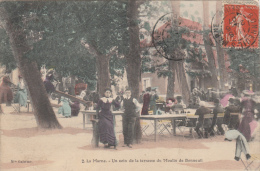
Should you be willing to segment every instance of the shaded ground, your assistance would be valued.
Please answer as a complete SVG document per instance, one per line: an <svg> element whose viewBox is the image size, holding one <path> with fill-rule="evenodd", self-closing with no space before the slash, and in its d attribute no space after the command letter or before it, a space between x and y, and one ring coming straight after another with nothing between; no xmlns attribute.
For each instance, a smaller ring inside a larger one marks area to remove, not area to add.
<svg viewBox="0 0 260 171"><path fill-rule="evenodd" d="M87 124L83 131L82 113L77 117L69 118L65 118L57 114L57 118L64 128L59 130L38 130L34 117L32 113L26 113L26 108L20 114L13 112L13 108L5 108L5 114L0 115L1 123L1 166L0 170L17 171L15 170L30 171L47 171L56 171L105 170L111 171L132 170L144 170L143 168L153 171L162 170L168 171L170 169L187 171L192 170L198 171L202 170L244 170L242 163L234 160L235 148L235 141L229 142L223 141L225 136L218 136L207 139L193 139L192 137L172 136L167 132L164 132L165 135L159 136L159 140L154 142L154 135L144 136L141 144L135 144L132 148L122 147L123 138L121 124L121 117L117 116L116 130L119 141L118 150L110 149L104 149L102 143L98 149L91 146L92 135L91 124ZM250 144L251 151L255 151L259 149L259 135L256 142ZM55 109L56 114L58 109Z"/></svg>

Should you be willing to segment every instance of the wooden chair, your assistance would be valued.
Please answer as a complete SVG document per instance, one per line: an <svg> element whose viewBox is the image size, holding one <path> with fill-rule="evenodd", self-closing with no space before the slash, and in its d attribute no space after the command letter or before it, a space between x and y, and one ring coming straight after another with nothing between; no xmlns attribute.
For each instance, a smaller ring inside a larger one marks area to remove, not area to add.
<svg viewBox="0 0 260 171"><path fill-rule="evenodd" d="M216 123L213 130L214 131L214 135L219 134L217 135L221 135L222 134L218 131L217 126L218 128L217 124L218 122L222 122L223 123L224 113L218 113L217 116ZM225 132L225 128L224 126L224 130ZM225 125L223 124L220 126Z"/></svg>
<svg viewBox="0 0 260 171"><path fill-rule="evenodd" d="M153 111L151 110L149 110L148 113L149 115L153 115Z"/></svg>
<svg viewBox="0 0 260 171"><path fill-rule="evenodd" d="M165 135L162 133L166 130L169 131L167 132L171 134L171 131L167 128L171 127L171 121L169 120L159 120L158 123L159 123L158 128L159 131L159 135Z"/></svg>
<svg viewBox="0 0 260 171"><path fill-rule="evenodd" d="M247 160L246 161L246 158L244 162L242 158L241 157L241 161L245 167L245 170L255 170L255 171L260 169L260 153L255 153L257 154L250 154L251 156L251 158Z"/></svg>
<svg viewBox="0 0 260 171"><path fill-rule="evenodd" d="M185 135L184 133L186 128L188 128L190 132L190 133L195 140L195 137L193 133L198 121L199 115L189 114L186 115L185 123L185 127L182 129L184 129L182 133L183 133L183 138Z"/></svg>
<svg viewBox="0 0 260 171"><path fill-rule="evenodd" d="M147 137L149 135L146 133L146 129L147 130L149 126L148 122L142 121L144 120L140 120L141 128L142 133L144 136L144 133Z"/></svg>

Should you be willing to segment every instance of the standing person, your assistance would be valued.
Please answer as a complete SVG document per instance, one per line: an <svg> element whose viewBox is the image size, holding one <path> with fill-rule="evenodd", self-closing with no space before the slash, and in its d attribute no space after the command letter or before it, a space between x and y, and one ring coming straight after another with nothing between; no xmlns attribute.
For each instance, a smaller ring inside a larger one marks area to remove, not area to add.
<svg viewBox="0 0 260 171"><path fill-rule="evenodd" d="M234 102L235 104L235 99L233 98L231 98L227 101L229 101L229 105L225 108L225 112L223 120L224 124L228 125L228 128L231 129L237 129L239 125L239 116L231 116L231 113L240 113L240 107L235 105Z"/></svg>
<svg viewBox="0 0 260 171"><path fill-rule="evenodd" d="M150 108L153 112L153 115L156 115L157 108L156 104L156 100L160 98L159 97L156 92L156 89L154 89L151 91L150 102Z"/></svg>
<svg viewBox="0 0 260 171"><path fill-rule="evenodd" d="M196 126L195 130L197 133L200 139L201 138L203 137L203 133L199 130L202 126L205 128L205 138L208 138L208 135L209 129L212 123L210 119L207 119L204 120L204 117L205 114L210 114L211 112L212 111L208 108L206 108L204 102L200 102L200 107L196 110L195 115L199 115L198 122ZM203 124L203 119L204 121L204 123Z"/></svg>
<svg viewBox="0 0 260 171"><path fill-rule="evenodd" d="M26 107L27 105L27 93L24 83L23 79L19 74L18 79L19 77L19 82L17 86L18 87L18 91L17 95L18 103L22 106Z"/></svg>
<svg viewBox="0 0 260 171"><path fill-rule="evenodd" d="M48 94L50 94L55 91L55 88L52 82L53 82L54 78L54 77L53 73L54 75L54 70L49 70L44 81L44 85Z"/></svg>
<svg viewBox="0 0 260 171"><path fill-rule="evenodd" d="M105 97L103 97L98 101L97 108L97 115L99 120L98 122L98 126L99 132L100 142L103 143L105 148L110 148L110 146L114 146L115 150L116 149L117 143L115 135L114 126L114 119L115 119L111 111L111 107L112 105L119 106L119 104L112 98L111 97L112 91L110 88L106 88L104 93Z"/></svg>
<svg viewBox="0 0 260 171"><path fill-rule="evenodd" d="M147 87L149 88L146 88L146 92L143 97L143 105L141 113L141 115L149 115L148 111L150 102L150 100L151 94L150 96L151 87Z"/></svg>
<svg viewBox="0 0 260 171"><path fill-rule="evenodd" d="M123 95L124 93L125 92L121 91L117 94L117 96L115 100L116 102L121 103L124 99ZM114 108L116 112L117 111L121 108L119 107L116 107Z"/></svg>
<svg viewBox="0 0 260 171"><path fill-rule="evenodd" d="M245 92L245 96L242 101L241 103L242 109L242 113L243 117L241 122L238 128L238 132L239 131L244 135L248 142L249 141L251 140L251 136L254 130L250 127L250 123L254 121L255 121L254 115L254 111L256 104L254 100L253 100L249 97L250 95Z"/></svg>
<svg viewBox="0 0 260 171"><path fill-rule="evenodd" d="M210 133L213 137L214 135L214 134L213 130L215 125L217 125L217 127L218 131L222 134L220 135L224 135L224 131L222 127L223 121L223 119L222 118L218 118L217 120L217 117L218 113L224 113L224 109L221 106L220 101L219 99L215 99L214 102L215 108L213 110L213 115L214 113L212 124L210 129Z"/></svg>
<svg viewBox="0 0 260 171"><path fill-rule="evenodd" d="M70 100L67 98L62 96L61 98L61 102L63 103L61 107L59 108L58 113L61 114L66 117L66 118L71 117L71 113ZM68 94L68 90L66 90L65 93Z"/></svg>
<svg viewBox="0 0 260 171"><path fill-rule="evenodd" d="M10 106L13 99L13 93L10 87L9 88L9 84L12 82L10 82L10 78L8 76L4 76L2 80L2 82L0 86L0 104L5 103L6 103L7 106Z"/></svg>
<svg viewBox="0 0 260 171"><path fill-rule="evenodd" d="M132 148L134 136L135 131L134 131L136 119L140 110L140 105L136 99L131 96L131 92L128 88L125 92L126 97L125 97L121 103L121 107L122 106L124 111L123 118L123 123L122 121L123 127L124 143L124 147L127 146L130 148Z"/></svg>

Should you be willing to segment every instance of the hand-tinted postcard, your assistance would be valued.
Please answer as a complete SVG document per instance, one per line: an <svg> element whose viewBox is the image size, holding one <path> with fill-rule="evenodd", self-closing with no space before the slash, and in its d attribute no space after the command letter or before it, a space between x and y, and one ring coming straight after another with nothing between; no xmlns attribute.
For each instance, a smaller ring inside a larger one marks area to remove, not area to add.
<svg viewBox="0 0 260 171"><path fill-rule="evenodd" d="M253 0L186 0L178 1L156 0L58 1L0 1L0 159L0 170L13 171L75 171L164 170L192 171L225 170L260 170L260 66L259 33L259 0Z"/></svg>

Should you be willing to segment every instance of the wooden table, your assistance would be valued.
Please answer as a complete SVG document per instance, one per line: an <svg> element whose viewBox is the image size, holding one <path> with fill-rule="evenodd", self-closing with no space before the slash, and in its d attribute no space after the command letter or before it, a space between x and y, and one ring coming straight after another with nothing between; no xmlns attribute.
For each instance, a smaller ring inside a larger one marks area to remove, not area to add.
<svg viewBox="0 0 260 171"><path fill-rule="evenodd" d="M154 140L157 141L157 124L158 120L172 120L173 122L173 135L176 135L176 120L184 119L186 118L186 114L165 114L163 115L146 115L140 116L140 120L153 120L154 122L154 132L155 132L154 136Z"/></svg>
<svg viewBox="0 0 260 171"><path fill-rule="evenodd" d="M85 111L80 111L83 115L83 129L85 129L86 119L86 115L92 116L96 116L96 110L83 110ZM117 115L121 115L124 113L121 111L112 111L112 114L116 116ZM94 119L93 117L92 119Z"/></svg>

